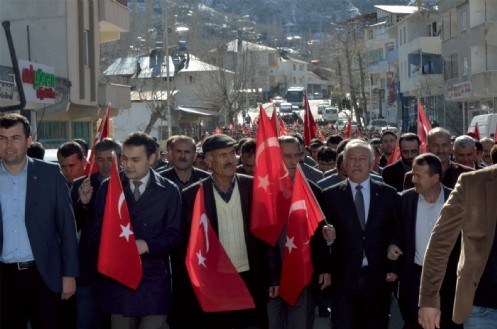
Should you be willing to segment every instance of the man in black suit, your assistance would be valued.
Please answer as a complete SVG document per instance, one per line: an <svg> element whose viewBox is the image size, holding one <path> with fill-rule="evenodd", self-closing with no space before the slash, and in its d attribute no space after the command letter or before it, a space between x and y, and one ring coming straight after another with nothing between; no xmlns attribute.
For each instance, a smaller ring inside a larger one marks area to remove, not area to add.
<svg viewBox="0 0 497 329"><path fill-rule="evenodd" d="M405 322L405 329L421 328L418 322L418 305L420 280L425 251L432 231L442 207L449 196L451 190L441 184L442 166L438 157L430 153L425 153L413 159L412 180L415 187L405 191L401 194L402 208L401 224L402 230L399 245L403 252L401 259L402 267L399 288L399 303L402 315ZM400 253L389 255L394 261ZM453 304L448 304L450 309Z"/></svg>
<svg viewBox="0 0 497 329"><path fill-rule="evenodd" d="M123 191L129 211L130 219L136 241L136 246L141 259L143 274L139 285L135 291L109 278L102 278L99 287L99 293L100 309L111 314L111 324L113 329L128 328L138 328L145 329L166 328L166 319L171 307L171 279L169 255L178 248L181 242L181 203L179 190L175 185L155 172L152 168L156 162L156 143L152 137L142 132L134 132L123 141L123 171L119 174L123 187ZM95 202L96 218L90 234L92 242L99 242L106 203L107 191L109 187L109 180L105 180L98 190Z"/></svg>
<svg viewBox="0 0 497 329"><path fill-rule="evenodd" d="M404 179L405 173L411 170L412 165L412 161L419 153L420 141L418 136L412 133L406 133L400 136L399 143L400 151L401 155L401 159L392 164L385 167L382 171L382 176L385 183L395 188L399 193L403 190Z"/></svg>
<svg viewBox="0 0 497 329"><path fill-rule="evenodd" d="M387 251L398 227L397 214L399 199L395 189L385 184L370 179L370 172L374 164L374 152L369 144L361 140L351 140L345 148L344 158L348 179L323 191L323 209L328 222L336 228L336 237L331 252L332 261L331 294L331 320L333 328L342 329L362 328L366 329L387 328L388 322L387 282L395 281L396 276L389 268L390 264L387 258Z"/></svg>
<svg viewBox="0 0 497 329"><path fill-rule="evenodd" d="M230 259L245 283L255 303L255 309L226 312L201 312L196 298L190 301L189 307L192 311L189 319L185 319L182 328L193 328L202 327L208 329L241 328L263 328L267 327L266 305L268 297L268 290L270 286L274 286L279 279L277 270L269 265L280 266L278 259L272 259L276 253L271 252L275 250L250 232L250 217L252 198L253 179L249 176L236 173L236 158L235 149L236 141L227 135L219 134L207 137L202 145L207 165L212 172L211 176L201 181L204 189L206 215L219 238ZM183 250L185 255L192 219L193 208L200 181L183 191L182 196L184 245ZM185 291L185 298L191 298L191 285L189 291ZM228 208L232 209L231 213L225 212ZM228 282L225 289L231 289ZM231 230L226 229L231 226Z"/></svg>
<svg viewBox="0 0 497 329"><path fill-rule="evenodd" d="M182 190L187 187L200 180L209 176L208 173L200 169L193 167L193 164L197 157L195 140L189 136L181 135L175 135L170 138L169 144L168 159L169 157L171 167L165 170L158 172L161 176L168 179L173 182Z"/></svg>
<svg viewBox="0 0 497 329"><path fill-rule="evenodd" d="M95 201L97 192L102 182L110 176L113 163L112 152L115 152L119 164L122 154L122 148L120 144L110 138L105 138L96 144L94 149L95 155L95 164L98 168L98 172L90 175L90 177L82 177L74 181L73 187L71 193L77 226L78 231L80 235L79 248L79 255L80 275L77 279L76 304L76 324L78 329L86 329L99 328L101 321L101 315L98 311L97 298L97 282L98 276L97 271L98 249L90 240L90 231L92 224L95 219Z"/></svg>
<svg viewBox="0 0 497 329"><path fill-rule="evenodd" d="M75 293L76 287L75 279L78 275L78 246L74 216L68 187L58 165L32 159L27 157L27 150L31 143L30 125L27 119L19 114L9 113L0 117L0 201L2 208L0 222L0 261L2 273L1 291L2 303L2 313L1 320L3 328L26 328L29 319L33 328L57 328L57 309L60 299L67 300Z"/></svg>
<svg viewBox="0 0 497 329"><path fill-rule="evenodd" d="M454 188L460 174L466 172L474 170L474 169L450 161L451 149L452 149L451 138L449 131L443 128L438 127L431 130L428 134L428 152L435 154L440 159L442 166L442 176L441 181L443 185L449 188ZM404 182L404 191L413 187L412 179L412 172L405 173Z"/></svg>

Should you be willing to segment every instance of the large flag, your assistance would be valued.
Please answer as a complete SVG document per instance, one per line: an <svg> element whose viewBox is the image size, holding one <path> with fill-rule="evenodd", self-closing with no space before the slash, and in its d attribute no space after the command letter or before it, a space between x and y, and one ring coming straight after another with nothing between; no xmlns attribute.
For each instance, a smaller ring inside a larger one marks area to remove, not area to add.
<svg viewBox="0 0 497 329"><path fill-rule="evenodd" d="M287 129L286 130L285 122L282 120L278 120L279 122L279 134L280 136L289 135L289 133Z"/></svg>
<svg viewBox="0 0 497 329"><path fill-rule="evenodd" d="M352 129L351 120L350 116L348 116L348 120L345 127L345 131L344 135L345 139L350 139L352 136Z"/></svg>
<svg viewBox="0 0 497 329"><path fill-rule="evenodd" d="M316 137L317 130L317 126L314 120L310 107L307 97L306 93L304 93L304 134L305 146L309 146L312 139Z"/></svg>
<svg viewBox="0 0 497 329"><path fill-rule="evenodd" d="M203 186L200 185L195 201L192 218L190 238L187 249L186 261L186 265L193 288L202 309L206 312L214 312L231 311L244 309L255 308L254 302L243 280L235 268L226 252L221 244L206 215Z"/></svg>
<svg viewBox="0 0 497 329"><path fill-rule="evenodd" d="M95 145L103 139L109 137L110 131L110 108L112 104L108 103L107 109L103 116L101 120L95 136L91 151L89 160L87 165L85 169L84 175L87 176L98 172L98 168L95 164Z"/></svg>
<svg viewBox="0 0 497 329"><path fill-rule="evenodd" d="M251 217L251 230L256 236L274 246L288 218L288 211L290 207L291 191L291 178L282 158L281 151L274 127L267 116L265 111L260 109L259 123L256 138L256 148L252 206Z"/></svg>
<svg viewBox="0 0 497 329"><path fill-rule="evenodd" d="M421 99L418 99L418 115L417 120L418 132L418 136L421 142L421 148L420 153L426 153L427 137L429 132L432 128L430 123L426 115L423 104L422 105Z"/></svg>
<svg viewBox="0 0 497 329"><path fill-rule="evenodd" d="M98 261L98 271L132 289L137 289L142 277L142 268L141 259L137 248L126 201L118 172L117 156L113 153L113 163L108 188L104 213Z"/></svg>
<svg viewBox="0 0 497 329"><path fill-rule="evenodd" d="M287 235L283 258L280 287L280 295L290 306L295 304L302 290L311 283L312 279L313 269L311 254L310 239L317 227L319 222L325 218L305 178L299 165L295 175L292 198L287 227Z"/></svg>

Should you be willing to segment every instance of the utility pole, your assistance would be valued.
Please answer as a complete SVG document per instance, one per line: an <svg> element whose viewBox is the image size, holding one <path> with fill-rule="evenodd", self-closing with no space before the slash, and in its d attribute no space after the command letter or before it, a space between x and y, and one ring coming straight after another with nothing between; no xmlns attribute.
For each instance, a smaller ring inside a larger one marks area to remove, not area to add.
<svg viewBox="0 0 497 329"><path fill-rule="evenodd" d="M168 25L166 10L166 0L163 0L163 11L164 19L163 21L165 26L164 31L164 50L166 65L166 80L167 78L166 85L166 116L168 127L168 138L172 136L172 116L170 102L171 83L170 78L170 67L169 44L168 35L171 31L171 29Z"/></svg>

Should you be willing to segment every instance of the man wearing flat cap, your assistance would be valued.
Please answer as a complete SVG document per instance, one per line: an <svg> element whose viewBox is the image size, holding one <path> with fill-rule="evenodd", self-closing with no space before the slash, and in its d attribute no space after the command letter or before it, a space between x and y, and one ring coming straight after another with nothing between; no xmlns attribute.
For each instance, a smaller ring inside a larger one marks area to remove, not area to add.
<svg viewBox="0 0 497 329"><path fill-rule="evenodd" d="M205 154L205 161L211 172L210 176L184 190L182 194L183 202L183 233L187 242L189 237L195 198L200 185L203 183L206 214L222 245L234 266L244 281L255 303L255 309L226 312L200 312L198 317L190 314L190 319L195 318L200 319L203 328L267 328L267 322L266 305L268 297L268 288L277 283L279 271L275 268L279 266L280 261L273 258L276 254L274 249L254 236L250 231L250 215L252 199L252 177L236 173L237 163L235 151L236 141L227 135L219 134L208 137L204 142L202 147ZM195 298L192 308L200 309ZM230 289L228 282L225 289ZM190 324L184 327L194 327ZM186 243L184 247L186 255ZM186 291L189 296L191 292Z"/></svg>

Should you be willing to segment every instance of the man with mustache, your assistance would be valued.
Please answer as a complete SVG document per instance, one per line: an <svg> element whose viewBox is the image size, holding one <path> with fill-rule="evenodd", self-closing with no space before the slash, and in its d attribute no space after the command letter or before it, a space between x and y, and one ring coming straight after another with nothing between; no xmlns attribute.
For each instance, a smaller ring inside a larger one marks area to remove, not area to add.
<svg viewBox="0 0 497 329"><path fill-rule="evenodd" d="M172 167L158 173L162 176L170 180L176 184L181 190L204 178L209 177L208 173L200 169L193 167L193 163L195 162L197 156L195 140L188 136L182 135L172 136L170 143L170 147L168 151L168 157L172 165Z"/></svg>
<svg viewBox="0 0 497 329"><path fill-rule="evenodd" d="M194 205L198 189L203 183L206 214L222 245L231 261L245 283L255 303L255 308L228 312L201 312L196 298L190 299L192 287L184 291L184 296L188 301L189 316L186 323L182 322L182 328L205 328L209 329L238 328L263 328L267 327L266 305L269 287L276 285L278 272L273 268L269 269L270 264L275 264L273 248L257 238L250 232L250 224L252 201L253 177L236 173L237 163L235 148L236 142L233 138L223 134L206 137L202 147L205 154L205 161L212 174L207 178L194 184L182 192L182 199L184 244L181 248L184 262L190 230ZM227 281L225 289L232 289Z"/></svg>
<svg viewBox="0 0 497 329"><path fill-rule="evenodd" d="M411 170L412 162L415 157L419 155L419 151L420 141L418 136L412 133L405 133L400 137L399 142L400 149L401 155L401 159L392 164L385 167L382 172L382 176L385 183L395 188L399 192L403 191L403 186L405 173Z"/></svg>

